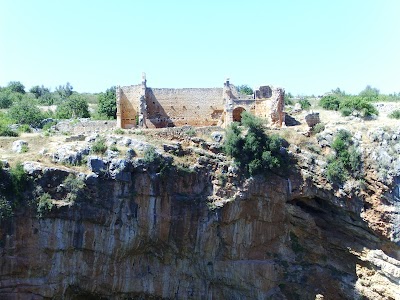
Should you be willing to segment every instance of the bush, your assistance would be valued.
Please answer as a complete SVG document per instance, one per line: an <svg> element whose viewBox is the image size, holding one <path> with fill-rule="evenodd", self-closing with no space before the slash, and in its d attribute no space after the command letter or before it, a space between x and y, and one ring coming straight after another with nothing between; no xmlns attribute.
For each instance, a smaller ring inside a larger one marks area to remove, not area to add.
<svg viewBox="0 0 400 300"><path fill-rule="evenodd" d="M5 220L13 216L13 211L11 203L8 200L1 196L0 199L0 223Z"/></svg>
<svg viewBox="0 0 400 300"><path fill-rule="evenodd" d="M344 98L341 102L339 107L341 112L343 116L349 115L355 112L359 112L362 117L367 117L373 115L377 115L379 114L376 108L364 98L356 96L351 96Z"/></svg>
<svg viewBox="0 0 400 300"><path fill-rule="evenodd" d="M116 109L117 111L116 104L116 87L114 86L108 89L107 89L105 93L102 93L98 95L98 114L113 118L115 119L116 117Z"/></svg>
<svg viewBox="0 0 400 300"><path fill-rule="evenodd" d="M66 99L57 107L56 114L57 118L63 119L76 118L86 118L90 117L90 114L88 108L88 104L86 100L83 96L76 94L75 94Z"/></svg>
<svg viewBox="0 0 400 300"><path fill-rule="evenodd" d="M299 100L299 102L301 106L302 109L304 110L308 110L311 106L311 104L308 99L303 99Z"/></svg>
<svg viewBox="0 0 400 300"><path fill-rule="evenodd" d="M27 99L23 99L13 103L8 112L9 117L17 123L30 125L37 128L40 124L41 120L43 120L44 116L40 109L37 107L33 101Z"/></svg>
<svg viewBox="0 0 400 300"><path fill-rule="evenodd" d="M5 90L0 91L0 109L6 109L10 107L13 103L14 102L20 100L21 96L14 93L7 89L3 89Z"/></svg>
<svg viewBox="0 0 400 300"><path fill-rule="evenodd" d="M97 139L96 140L93 144L91 148L91 150L93 153L100 154L104 154L106 151L108 147L107 147L105 139L102 137L101 137Z"/></svg>
<svg viewBox="0 0 400 300"><path fill-rule="evenodd" d="M315 125L312 129L312 133L315 134L322 132L325 130L325 124L323 123L319 123Z"/></svg>
<svg viewBox="0 0 400 300"><path fill-rule="evenodd" d="M233 123L228 129L224 145L224 150L226 154L234 158L239 167L244 170L246 176L250 175L251 176L263 173L273 169L281 168L284 164L285 159L281 151L283 147L283 141L279 136L275 135L268 136L264 133L262 120L246 112L242 112L242 125L247 128L247 133L243 136L241 131L237 124Z"/></svg>
<svg viewBox="0 0 400 300"><path fill-rule="evenodd" d="M84 197L83 189L85 188L85 184L83 180L75 175L73 174L69 174L63 182L63 184L67 192L68 192L65 200L73 204L78 198L80 196Z"/></svg>
<svg viewBox="0 0 400 300"><path fill-rule="evenodd" d="M319 105L323 108L329 110L337 110L339 109L340 101L338 97L333 95L329 95L321 98L320 102L319 100Z"/></svg>
<svg viewBox="0 0 400 300"><path fill-rule="evenodd" d="M389 118L398 119L400 119L400 110L394 110L390 115L389 113Z"/></svg>
<svg viewBox="0 0 400 300"><path fill-rule="evenodd" d="M114 133L120 135L124 134L125 133L124 130L120 129L122 128L118 128L114 130Z"/></svg>
<svg viewBox="0 0 400 300"><path fill-rule="evenodd" d="M16 137L20 135L16 132L12 130L7 126L1 125L0 123L0 136L3 136Z"/></svg>
<svg viewBox="0 0 400 300"><path fill-rule="evenodd" d="M237 88L238 92L245 95L253 95L253 93L254 93L252 88L247 85L239 85Z"/></svg>
<svg viewBox="0 0 400 300"><path fill-rule="evenodd" d="M17 198L21 198L24 191L28 182L28 178L21 163L18 163L16 166L10 169L10 174L12 185L13 191L15 195Z"/></svg>
<svg viewBox="0 0 400 300"><path fill-rule="evenodd" d="M145 162L145 163L150 164L155 163L159 163L160 161L160 154L157 153L155 147L153 146L148 146L144 152L144 156L143 158Z"/></svg>
<svg viewBox="0 0 400 300"><path fill-rule="evenodd" d="M32 132L31 127L27 124L22 124L22 125L18 127L18 131L21 132L28 133Z"/></svg>
<svg viewBox="0 0 400 300"><path fill-rule="evenodd" d="M48 193L44 193L38 198L37 209L37 215L39 218L43 216L43 215L46 211L50 211L53 207L54 205L52 201L51 197Z"/></svg>
<svg viewBox="0 0 400 300"><path fill-rule="evenodd" d="M7 88L9 90L12 92L16 93L25 94L25 88L23 84L21 82L17 81L12 81L8 83Z"/></svg>
<svg viewBox="0 0 400 300"><path fill-rule="evenodd" d="M332 182L336 181L341 182L345 181L350 175L357 176L361 166L361 156L353 144L351 133L345 130L340 130L336 135L332 143L331 148L335 150L335 154L328 158L328 163L326 173L328 180Z"/></svg>

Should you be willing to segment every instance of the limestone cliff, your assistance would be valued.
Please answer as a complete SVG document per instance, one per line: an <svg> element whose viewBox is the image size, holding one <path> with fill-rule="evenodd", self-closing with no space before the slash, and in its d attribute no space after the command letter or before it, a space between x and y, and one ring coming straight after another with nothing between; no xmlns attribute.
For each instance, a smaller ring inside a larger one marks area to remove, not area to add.
<svg viewBox="0 0 400 300"><path fill-rule="evenodd" d="M24 163L31 179L24 192L25 199L35 199L39 192L50 194L55 206L38 216L36 205L30 205L28 200L16 210L14 216L0 224L0 299L323 299L400 299L400 254L397 217L399 213L393 193L394 185L386 185L370 176L366 178L364 190L356 193L334 189L320 176L318 163L309 164L302 151L293 155L296 163L289 172L245 179L232 168L228 168L223 157L201 158L192 170L173 168L165 172L160 172L138 159L119 168L120 176L74 173L84 184L72 200L64 181L73 170L45 166L37 163ZM217 177L221 170L225 170L226 178Z"/></svg>

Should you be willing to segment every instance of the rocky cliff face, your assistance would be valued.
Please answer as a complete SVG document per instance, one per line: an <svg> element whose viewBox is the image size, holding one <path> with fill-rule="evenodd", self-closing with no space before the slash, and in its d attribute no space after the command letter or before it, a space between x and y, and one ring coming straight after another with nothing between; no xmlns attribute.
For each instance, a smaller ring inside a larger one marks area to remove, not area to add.
<svg viewBox="0 0 400 300"><path fill-rule="evenodd" d="M13 217L1 223L0 272L0 299L364 299L400 299L400 258L398 228L399 211L394 192L396 185L388 186L367 175L364 189L357 194L333 189L320 177L318 163L309 164L303 153L297 153L298 164L287 174L245 179L226 166L224 159L214 155L214 160L204 158L190 171L173 168L166 172L159 173L139 160L119 168L119 176L76 174L76 178L86 184L78 190L68 189L64 181L72 171L65 168L49 168L36 163L26 163L25 167L32 180L24 193L28 200L46 192L50 195L55 206L38 217L36 206L27 202L16 210ZM223 179L217 177L221 169L226 171Z"/></svg>

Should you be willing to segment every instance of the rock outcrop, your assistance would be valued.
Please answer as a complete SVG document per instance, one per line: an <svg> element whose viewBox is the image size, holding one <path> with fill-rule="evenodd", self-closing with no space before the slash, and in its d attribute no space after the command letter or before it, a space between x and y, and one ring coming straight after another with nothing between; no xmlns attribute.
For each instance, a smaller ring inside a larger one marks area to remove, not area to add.
<svg viewBox="0 0 400 300"><path fill-rule="evenodd" d="M366 177L364 191L355 193L332 188L320 175L325 165L299 149L293 154L299 163L285 174L274 174L246 179L219 154L197 151L197 164L189 169L181 169L162 162L158 165L146 163L140 158L104 160L92 156L87 162L94 174L77 173L67 168L50 168L38 163L25 163L30 180L23 194L25 198L12 217L1 221L0 234L0 299L360 299L399 299L400 261L398 222L399 209L397 187L377 181L373 174ZM2 184L8 182L7 171L2 170Z"/></svg>

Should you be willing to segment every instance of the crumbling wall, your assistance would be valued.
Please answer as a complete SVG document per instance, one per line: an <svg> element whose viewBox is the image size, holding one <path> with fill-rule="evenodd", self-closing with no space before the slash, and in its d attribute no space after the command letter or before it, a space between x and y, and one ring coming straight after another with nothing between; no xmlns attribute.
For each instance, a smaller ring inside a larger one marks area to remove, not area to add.
<svg viewBox="0 0 400 300"><path fill-rule="evenodd" d="M121 124L121 128L130 128L135 127L137 123L138 111L140 103L141 89L141 85L134 85L130 86L121 87L120 102Z"/></svg>
<svg viewBox="0 0 400 300"><path fill-rule="evenodd" d="M223 101L223 88L188 88L178 89L156 88L147 88L146 93L147 115L147 120L146 125L150 128L154 127L156 128L178 126L188 125L197 126L214 126L219 124L224 110Z"/></svg>

